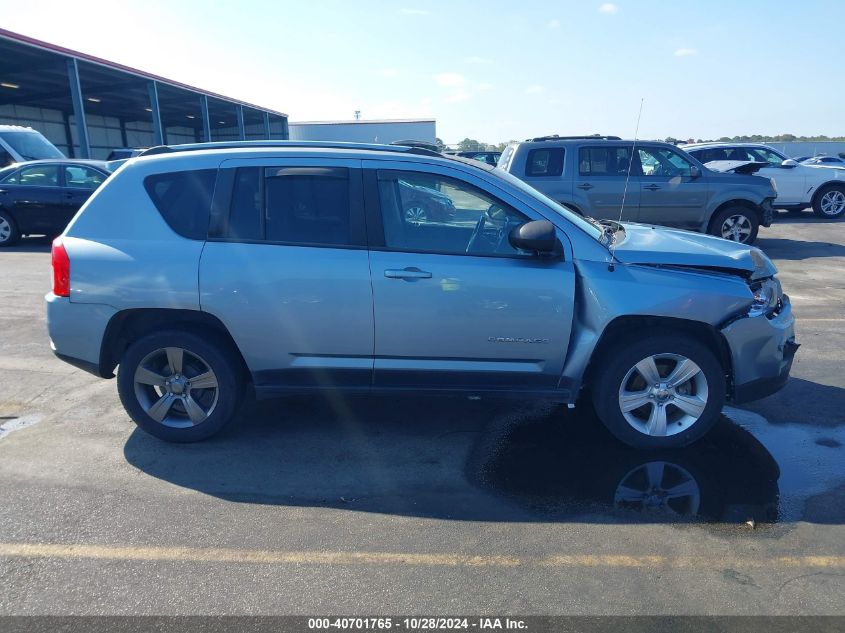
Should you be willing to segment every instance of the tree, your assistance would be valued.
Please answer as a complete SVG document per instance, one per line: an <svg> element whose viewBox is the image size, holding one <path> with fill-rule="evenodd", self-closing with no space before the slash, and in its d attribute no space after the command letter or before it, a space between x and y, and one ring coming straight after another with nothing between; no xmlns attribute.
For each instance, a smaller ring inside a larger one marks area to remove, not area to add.
<svg viewBox="0 0 845 633"><path fill-rule="evenodd" d="M473 139L466 138L459 142L458 147L459 151L483 151L485 146L478 141Z"/></svg>
<svg viewBox="0 0 845 633"><path fill-rule="evenodd" d="M435 144L437 148L437 151L442 153L443 152L447 149L445 144L439 137L435 137Z"/></svg>

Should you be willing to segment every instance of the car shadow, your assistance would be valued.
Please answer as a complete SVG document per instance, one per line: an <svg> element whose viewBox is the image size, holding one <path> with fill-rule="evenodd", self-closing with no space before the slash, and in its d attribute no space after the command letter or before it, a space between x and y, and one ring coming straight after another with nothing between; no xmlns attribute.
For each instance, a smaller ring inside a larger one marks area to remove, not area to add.
<svg viewBox="0 0 845 633"><path fill-rule="evenodd" d="M826 257L845 257L845 245L833 243L816 241L806 241L795 239L771 238L760 237L754 245L759 247L770 257L777 260L785 260L798 261L811 258Z"/></svg>
<svg viewBox="0 0 845 633"><path fill-rule="evenodd" d="M749 410L764 416L770 424L804 424L824 428L845 427L845 389L835 386L824 385L792 376L780 391L763 399L742 405L743 409Z"/></svg>
<svg viewBox="0 0 845 633"><path fill-rule="evenodd" d="M572 411L560 406L445 398L397 397L343 398L293 397L248 405L238 422L210 441L191 445L168 445L136 429L125 444L124 454L129 463L153 477L225 500L242 503L333 508L440 519L482 521L572 521L604 523L712 523L778 522L780 465L752 433L724 416L706 438L684 449L649 452L634 450L616 441L584 406ZM830 519L845 522L842 511Z"/></svg>

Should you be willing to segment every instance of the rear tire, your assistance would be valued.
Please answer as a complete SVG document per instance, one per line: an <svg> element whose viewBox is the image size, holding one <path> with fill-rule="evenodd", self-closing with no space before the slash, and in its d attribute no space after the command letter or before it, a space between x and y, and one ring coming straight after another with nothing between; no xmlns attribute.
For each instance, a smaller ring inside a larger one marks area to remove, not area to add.
<svg viewBox="0 0 845 633"><path fill-rule="evenodd" d="M14 220L8 212L0 210L0 247L14 246L20 239L21 235Z"/></svg>
<svg viewBox="0 0 845 633"><path fill-rule="evenodd" d="M759 229L759 218L757 213L741 205L734 205L726 208L714 215L710 224L709 233L718 237L745 244L752 244L756 239Z"/></svg>
<svg viewBox="0 0 845 633"><path fill-rule="evenodd" d="M816 216L826 219L832 219L841 217L845 212L845 185L840 185L834 184L823 187L817 194L813 202L812 208Z"/></svg>
<svg viewBox="0 0 845 633"><path fill-rule="evenodd" d="M724 372L716 356L703 344L688 335L649 333L645 337L614 346L599 359L599 365L592 382L593 403L598 416L613 435L630 446L643 449L661 449L685 446L703 437L716 423L725 400L726 385Z"/></svg>
<svg viewBox="0 0 845 633"><path fill-rule="evenodd" d="M206 439L217 433L235 417L243 394L243 381L233 352L210 343L196 333L180 330L167 330L144 336L131 344L120 360L117 383L120 399L127 412L140 428L159 439L170 442L194 442Z"/></svg>

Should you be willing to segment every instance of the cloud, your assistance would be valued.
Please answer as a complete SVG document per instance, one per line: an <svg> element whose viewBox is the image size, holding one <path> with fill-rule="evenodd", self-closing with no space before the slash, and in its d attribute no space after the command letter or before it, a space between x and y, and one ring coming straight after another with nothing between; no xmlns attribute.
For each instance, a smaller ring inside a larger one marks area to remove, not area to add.
<svg viewBox="0 0 845 633"><path fill-rule="evenodd" d="M480 83L475 87L479 91L488 91L493 89L494 85L490 83Z"/></svg>
<svg viewBox="0 0 845 633"><path fill-rule="evenodd" d="M421 9L413 8L402 8L398 13L405 15L413 15L418 16L429 15L429 11Z"/></svg>
<svg viewBox="0 0 845 633"><path fill-rule="evenodd" d="M446 101L450 103L455 103L462 102L468 100L471 96L471 94L465 90L461 89L451 94L446 97Z"/></svg>
<svg viewBox="0 0 845 633"><path fill-rule="evenodd" d="M472 56L464 58L463 62L470 64L489 64L493 63L493 60L488 58L477 56Z"/></svg>
<svg viewBox="0 0 845 633"><path fill-rule="evenodd" d="M440 86L449 87L458 87L463 86L466 82L465 78L460 74L451 72L436 74L434 77L436 81Z"/></svg>
<svg viewBox="0 0 845 633"><path fill-rule="evenodd" d="M552 29L556 29L560 27L560 22L558 19L554 19L547 23L548 28Z"/></svg>
<svg viewBox="0 0 845 633"><path fill-rule="evenodd" d="M546 88L541 85L533 85L526 88L525 93L528 94L539 94L545 92Z"/></svg>
<svg viewBox="0 0 845 633"><path fill-rule="evenodd" d="M674 52L674 56L679 57L684 57L697 55L698 52L697 49L689 48L679 48Z"/></svg>
<svg viewBox="0 0 845 633"><path fill-rule="evenodd" d="M611 3L604 3L599 6L598 11L603 14L608 15L613 15L619 12L619 8L617 4Z"/></svg>

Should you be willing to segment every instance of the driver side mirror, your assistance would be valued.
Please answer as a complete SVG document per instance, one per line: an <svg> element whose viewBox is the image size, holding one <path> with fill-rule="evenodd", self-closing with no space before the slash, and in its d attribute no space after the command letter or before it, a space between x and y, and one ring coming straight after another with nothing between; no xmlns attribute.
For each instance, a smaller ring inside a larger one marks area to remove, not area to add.
<svg viewBox="0 0 845 633"><path fill-rule="evenodd" d="M549 220L537 220L523 223L513 228L509 234L509 242L515 248L535 252L539 254L550 254L558 251L558 242L554 225Z"/></svg>
<svg viewBox="0 0 845 633"><path fill-rule="evenodd" d="M783 167L787 167L789 168L794 167L798 165L797 161L788 158L788 159L783 160L781 164Z"/></svg>
<svg viewBox="0 0 845 633"><path fill-rule="evenodd" d="M691 166L690 169L690 178L692 179L696 179L702 177L702 173L701 169L697 166Z"/></svg>

